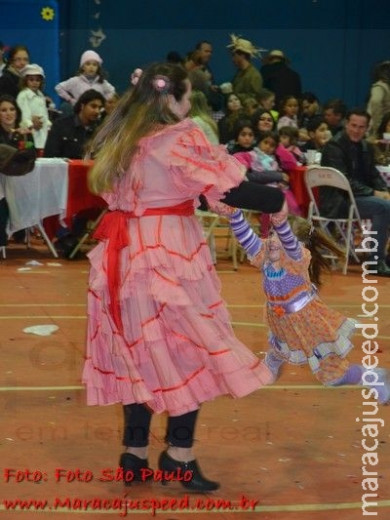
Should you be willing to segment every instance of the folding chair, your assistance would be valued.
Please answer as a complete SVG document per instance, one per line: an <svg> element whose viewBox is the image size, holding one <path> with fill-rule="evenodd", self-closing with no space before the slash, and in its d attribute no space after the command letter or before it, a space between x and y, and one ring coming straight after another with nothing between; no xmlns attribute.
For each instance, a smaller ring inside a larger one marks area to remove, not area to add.
<svg viewBox="0 0 390 520"><path fill-rule="evenodd" d="M336 169L329 167L313 166L308 168L305 174L305 183L310 198L310 202L308 212L308 221L317 222L322 229L329 234L332 235L328 225L333 224L338 232L345 248L346 252L345 260L343 266L343 274L347 273L350 254L358 263L359 261L354 249L354 235L353 231L354 224L362 232L362 224L358 209L348 180L345 175ZM344 218L332 218L324 216L321 212L312 189L321 186L333 187L342 190L346 193L349 204L348 211L348 217ZM333 255L329 258L335 258Z"/></svg>
<svg viewBox="0 0 390 520"><path fill-rule="evenodd" d="M196 210L195 214L202 225L205 238L209 246L214 263L217 261L217 253L216 238L227 238L226 250L228 255L231 256L234 270L238 270L237 253L237 242L231 230L228 220L224 217L210 211Z"/></svg>

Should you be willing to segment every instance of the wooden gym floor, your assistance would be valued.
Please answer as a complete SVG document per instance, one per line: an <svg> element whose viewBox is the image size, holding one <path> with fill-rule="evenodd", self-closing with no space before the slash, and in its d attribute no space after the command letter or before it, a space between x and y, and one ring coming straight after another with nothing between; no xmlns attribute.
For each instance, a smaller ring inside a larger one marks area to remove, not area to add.
<svg viewBox="0 0 390 520"><path fill-rule="evenodd" d="M362 496L368 492L366 512L382 520L390 519L390 407L368 406L359 389L354 387L324 388L313 378L307 367L287 366L277 383L238 401L223 397L202 406L197 431L196 453L205 475L221 482L220 490L207 496L186 494L177 482L164 487L157 482L124 487L120 482L99 480L104 468L116 469L121 448L121 406L87 407L80 378L83 362L86 316L87 260L54 260L39 242L30 251L19 245L9 246L6 260L0 260L0 357L0 395L2 414L0 437L1 473L0 520L35 519L37 502L21 512L12 500L47 500L39 514L46 520L62 519L79 520L128 517L141 518L216 520L242 519L283 520L356 520L363 517ZM244 262L235 273L230 261L221 259L217 265L225 299L228 304L237 336L261 357L266 349L267 330L262 320L263 300L257 271ZM377 321L380 365L390 367L390 281L380 278L365 292L359 267L352 267L347 276L334 272L326 277L322 297L329 304L349 316L361 315L364 298L373 300L366 308L378 303ZM158 455L163 448L165 416L154 416L149 463L155 468ZM22 330L35 325L58 325L58 330L47 337L28 333ZM362 362L364 337L357 332L351 361ZM365 480L366 490L362 490L363 466L371 473L371 481ZM133 500L134 509L126 513L122 501ZM364 437L361 427L363 418L372 425ZM366 317L364 323L375 323Z"/></svg>

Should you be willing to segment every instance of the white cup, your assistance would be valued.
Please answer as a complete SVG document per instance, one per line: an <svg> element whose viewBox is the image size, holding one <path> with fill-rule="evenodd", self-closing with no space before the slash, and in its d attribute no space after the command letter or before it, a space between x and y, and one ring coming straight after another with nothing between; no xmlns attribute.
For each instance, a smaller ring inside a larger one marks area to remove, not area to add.
<svg viewBox="0 0 390 520"><path fill-rule="evenodd" d="M314 164L316 162L317 152L316 150L307 150L305 154L305 155L307 162L308 165Z"/></svg>
<svg viewBox="0 0 390 520"><path fill-rule="evenodd" d="M383 139L386 141L390 141L390 132L387 132L383 133Z"/></svg>

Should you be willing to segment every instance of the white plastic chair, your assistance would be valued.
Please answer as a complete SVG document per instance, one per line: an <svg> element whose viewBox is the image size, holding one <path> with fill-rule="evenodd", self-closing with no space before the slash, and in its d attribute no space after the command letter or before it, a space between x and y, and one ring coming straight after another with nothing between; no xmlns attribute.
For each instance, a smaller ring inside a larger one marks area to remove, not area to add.
<svg viewBox="0 0 390 520"><path fill-rule="evenodd" d="M338 170L330 167L310 166L305 173L305 183L310 198L310 202L308 212L308 220L318 223L320 227L330 235L329 225L332 223L338 231L346 252L345 260L343 266L343 274L347 273L349 258L351 255L358 263L359 261L354 249L354 226L357 226L360 231L362 230L362 224L358 209L347 177ZM324 186L331 187L343 190L346 194L349 203L348 210L348 217L344 218L332 218L324 216L321 212L312 189L318 187Z"/></svg>

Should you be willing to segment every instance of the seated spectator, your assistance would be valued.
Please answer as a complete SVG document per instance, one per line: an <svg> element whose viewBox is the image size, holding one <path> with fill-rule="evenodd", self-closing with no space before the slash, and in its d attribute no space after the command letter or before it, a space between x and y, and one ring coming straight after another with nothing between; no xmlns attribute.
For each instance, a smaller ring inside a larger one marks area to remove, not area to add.
<svg viewBox="0 0 390 520"><path fill-rule="evenodd" d="M302 151L298 146L299 132L297 128L291 126L287 126L279 129L278 133L279 135L279 140L280 144L294 156L299 163L304 164L305 162L305 157Z"/></svg>
<svg viewBox="0 0 390 520"><path fill-rule="evenodd" d="M325 145L329 140L331 138L331 134L325 121L323 115L319 115L310 119L307 125L307 128L309 139L301 148L305 153L308 150L316 150L321 153Z"/></svg>
<svg viewBox="0 0 390 520"><path fill-rule="evenodd" d="M272 130L276 130L276 123L270 111L266 109L260 107L252 116L251 121L252 119L252 123L256 136L258 137L259 132L267 131Z"/></svg>
<svg viewBox="0 0 390 520"><path fill-rule="evenodd" d="M283 190L290 213L297 215L302 215L294 195L289 188L289 176L282 168L275 153L279 142L279 137L277 133L272 131L264 131L259 134L259 138L257 144L251 151L239 152L235 154L235 157L246 166L247 170L246 174L248 179L254 182L270 185ZM270 229L270 219L268 214L262 214L260 217L262 237L267 237Z"/></svg>
<svg viewBox="0 0 390 520"><path fill-rule="evenodd" d="M278 131L281 127L288 126L292 126L298 129L298 121L299 103L297 98L293 96L287 96L281 100L279 108L279 118L277 124Z"/></svg>
<svg viewBox="0 0 390 520"><path fill-rule="evenodd" d="M106 100L100 92L91 89L84 92L80 97L74 107L74 113L75 114L57 119L53 124L51 131L49 133L44 152L44 157L63 157L77 159L81 159L84 155L85 146L93 134L100 121L100 116Z"/></svg>
<svg viewBox="0 0 390 520"><path fill-rule="evenodd" d="M351 110L347 115L344 131L333 137L325 146L323 150L321 164L335 168L342 172L349 180L361 218L371 220L372 224L371 231L375 233L376 247L372 247L369 257L371 268L376 269L376 275L390 277L390 269L385 262L390 222L390 198L385 181L381 177L375 166L375 162L373 145L364 138L369 126L370 116L366 111L358 108ZM321 187L320 192L320 206L325 215L331 217L347 217L347 203L342 191L331 187Z"/></svg>
<svg viewBox="0 0 390 520"><path fill-rule="evenodd" d="M252 117L252 122L255 133L255 139L259 140L258 139L261 133L265 131L276 131L276 124L271 112L264 109L258 109ZM290 152L279 143L276 149L275 154L281 167L284 171L289 172L295 169L297 165L297 161L293 154Z"/></svg>
<svg viewBox="0 0 390 520"><path fill-rule="evenodd" d="M255 134L250 120L242 119L238 120L234 128L233 139L226 144L227 150L230 154L234 154L239 152L248 151L252 150L255 144Z"/></svg>
<svg viewBox="0 0 390 520"><path fill-rule="evenodd" d="M326 102L323 108L323 115L324 119L328 126L328 128L333 136L340 132L344 129L344 120L347 112L347 108L345 104L342 100L338 98L334 98Z"/></svg>
<svg viewBox="0 0 390 520"><path fill-rule="evenodd" d="M20 90L21 71L29 62L29 52L26 46L22 45L18 45L9 49L8 56L8 62L6 66L3 70L2 76L0 78L0 95L9 95L16 99L17 96Z"/></svg>
<svg viewBox="0 0 390 520"><path fill-rule="evenodd" d="M225 144L233 138L234 128L235 125L238 120L245 117L242 106L242 103L239 97L236 94L232 93L227 95L225 103L225 116L218 121L218 127L219 131L220 143Z"/></svg>
<svg viewBox="0 0 390 520"><path fill-rule="evenodd" d="M25 128L21 128L20 125L22 116L21 111L14 98L8 95L0 95L0 144L5 144L18 149L33 147L33 141L31 131ZM7 246L7 234L6 230L9 216L8 206L4 190L0 182L0 247ZM25 238L25 230L21 230L13 234L14 241L23 242Z"/></svg>
<svg viewBox="0 0 390 520"><path fill-rule="evenodd" d="M82 159L85 154L85 150L88 143L101 121L101 114L106 100L100 92L90 89L81 94L77 102L73 108L74 114L57 119L53 124L52 128L49 133L44 152L44 157L62 157L72 159ZM95 219L99 213L97 210L86 210L73 216L73 221L70 229L57 224L57 218L54 223L52 221L44 223L51 228L55 227L49 231L51 235L55 233L59 239L56 243L56 247L61 255L67 257L77 243L77 237L80 237L85 231L88 220Z"/></svg>
<svg viewBox="0 0 390 520"><path fill-rule="evenodd" d="M307 129L307 125L312 118L317 116L321 114L322 112L317 96L311 92L304 92L300 99L301 106L301 110L299 120L299 127Z"/></svg>
<svg viewBox="0 0 390 520"><path fill-rule="evenodd" d="M244 114L249 117L253 117L252 116L256 111L259 107L259 103L257 101L254 97L248 97L244 99L242 103Z"/></svg>
<svg viewBox="0 0 390 520"><path fill-rule="evenodd" d="M120 97L116 92L113 95L108 98L105 99L104 104L104 108L101 114L101 119L104 120L114 109L119 101Z"/></svg>
<svg viewBox="0 0 390 520"><path fill-rule="evenodd" d="M279 115L279 114L275 109L274 111L275 103L275 94L271 91L269 89L263 88L257 97L260 107L270 111L274 118L275 122L277 122Z"/></svg>
<svg viewBox="0 0 390 520"><path fill-rule="evenodd" d="M191 94L191 108L189 113L189 117L200 127L207 137L209 141L213 144L219 144L218 127L216 122L212 119L211 114L211 110L207 102L205 94L201 91L193 90Z"/></svg>

